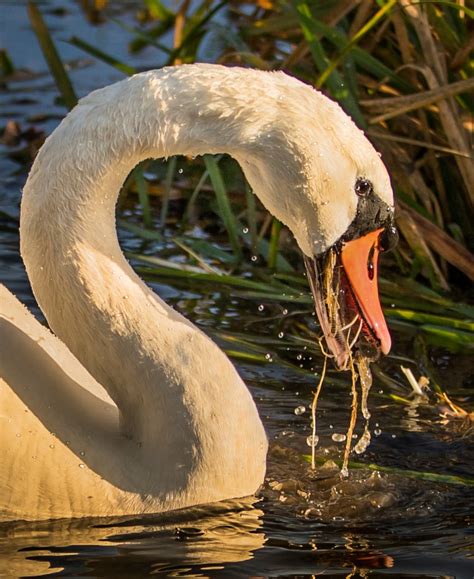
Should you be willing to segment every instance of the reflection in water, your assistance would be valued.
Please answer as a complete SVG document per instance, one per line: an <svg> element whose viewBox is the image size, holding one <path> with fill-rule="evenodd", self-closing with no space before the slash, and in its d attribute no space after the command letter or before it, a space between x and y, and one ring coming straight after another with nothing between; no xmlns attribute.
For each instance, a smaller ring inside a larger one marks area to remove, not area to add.
<svg viewBox="0 0 474 579"><path fill-rule="evenodd" d="M253 505L255 498L186 510L158 517L93 520L84 520L10 524L0 539L0 576L36 576L56 573L61 575L128 576L134 573L186 577L208 576L217 577L241 577L261 573L264 568L286 572L290 570L312 573L331 567L352 569L387 568L393 566L392 558L371 548L370 543L348 532L341 537L340 544L318 543L315 538L289 537L287 532L280 538L277 530L273 528L273 537L267 539L264 532L265 516L262 510ZM267 541L267 549L260 552Z"/></svg>
<svg viewBox="0 0 474 579"><path fill-rule="evenodd" d="M404 407L405 413L406 411L406 416L401 422L405 430L413 432L423 432L423 427L420 422L420 418L419 407L423 402L422 400L415 399L411 404Z"/></svg>
<svg viewBox="0 0 474 579"><path fill-rule="evenodd" d="M99 548L110 573L110 558L126 558L128 566L139 560L142 569L165 570L198 566L220 566L224 564L244 562L252 558L255 551L264 545L265 539L262 530L262 510L253 506L257 499L246 499L199 508L195 508L156 517L147 517L140 520L129 518L38 522L34 523L19 523L0 526L0 576L31 576L59 571L76 559L84 559ZM95 563L98 571L101 566L100 561Z"/></svg>

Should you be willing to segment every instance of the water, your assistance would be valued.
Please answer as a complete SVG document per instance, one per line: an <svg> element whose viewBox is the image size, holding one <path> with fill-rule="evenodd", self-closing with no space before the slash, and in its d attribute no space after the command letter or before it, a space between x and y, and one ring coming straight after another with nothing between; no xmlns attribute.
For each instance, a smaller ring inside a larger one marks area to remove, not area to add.
<svg viewBox="0 0 474 579"><path fill-rule="evenodd" d="M41 575L137 577L149 574L178 577L309 577L319 574L344 577L448 577L469 578L474 576L473 533L474 487L409 478L405 475L353 469L347 479L341 479L334 459L341 459L344 445L333 440L332 435L346 433L350 408L350 380L331 373L318 405L317 456L320 464L314 473L301 455L310 453L311 439L310 413L295 410L310 407L320 362L310 372L312 352L295 352L293 369L280 364L285 348L274 345L265 365L237 364L257 403L271 443L266 484L255 499L208 506L160 516L119 519L0 524L0 576L37 576ZM365 453L352 459L411 470L474 477L473 428L459 420L442 420L438 408L415 399L411 405L396 404L388 396L390 390L375 377L369 401L374 437ZM0 93L0 104L4 118L17 120L22 128L50 132L64 113L26 20L24 2L2 2L1 44L8 49L17 67L29 70ZM207 332L246 332L283 343L282 320L294 319L301 308L251 302L234 292L231 299L225 289L167 281L150 283L157 292ZM19 193L27 175L27 164L11 158L29 143L25 140L14 147L0 146L0 279L39 317L19 255L17 226ZM87 22L79 6L56 1L40 3L58 42L74 34L141 68L162 64L162 54L148 49L135 58L126 53L125 32L112 22L95 27ZM120 72L95 62L66 43L59 42L59 49L72 68L71 76L79 94L121 78ZM431 355L442 384L472 407L470 361L435 350ZM170 256L169 244L146 243L125 231L121 231L122 246L127 250ZM412 355L412 340L394 333L395 356ZM116 10L116 16L132 25L137 2L122 2ZM128 202L119 216L139 224L140 214L135 202ZM394 358L381 362L380 369L404 383ZM363 436L363 422L360 417L353 445ZM409 385L397 394L409 397Z"/></svg>

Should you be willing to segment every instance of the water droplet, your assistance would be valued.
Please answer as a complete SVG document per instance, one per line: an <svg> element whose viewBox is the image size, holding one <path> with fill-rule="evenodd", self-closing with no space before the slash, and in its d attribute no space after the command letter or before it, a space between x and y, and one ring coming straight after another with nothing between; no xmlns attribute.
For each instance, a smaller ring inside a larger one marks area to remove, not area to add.
<svg viewBox="0 0 474 579"><path fill-rule="evenodd" d="M244 227L242 231L245 235L246 234L249 232L249 229L246 227Z"/></svg>
<svg viewBox="0 0 474 579"><path fill-rule="evenodd" d="M375 428L374 431L374 435L376 436L380 436L380 435L382 432L383 431L379 428Z"/></svg>
<svg viewBox="0 0 474 579"><path fill-rule="evenodd" d="M309 435L306 439L306 444L310 447L316 447L319 441L319 436L317 435Z"/></svg>
<svg viewBox="0 0 474 579"><path fill-rule="evenodd" d="M287 315L288 314L288 310L287 309L283 309L282 313L283 315Z"/></svg>
<svg viewBox="0 0 474 579"><path fill-rule="evenodd" d="M84 457L85 456L85 452L84 451L80 451L80 453L79 453L81 457Z"/></svg>
<svg viewBox="0 0 474 579"><path fill-rule="evenodd" d="M16 437L19 437L17 438L21 437L21 433L16 433Z"/></svg>
<svg viewBox="0 0 474 579"><path fill-rule="evenodd" d="M279 339L280 337L280 339L284 337L284 332L279 332L278 337Z"/></svg>
<svg viewBox="0 0 474 579"><path fill-rule="evenodd" d="M50 444L49 447L49 448L54 449L55 447L55 445L54 444Z"/></svg>
<svg viewBox="0 0 474 579"><path fill-rule="evenodd" d="M346 435L341 433L333 433L331 437L334 442L344 442L346 439Z"/></svg>
<svg viewBox="0 0 474 579"><path fill-rule="evenodd" d="M306 411L306 407L302 405L298 406L294 409L294 414L298 416L304 414Z"/></svg>
<svg viewBox="0 0 474 579"><path fill-rule="evenodd" d="M264 305L262 304L261 303L258 307L258 311L260 311L260 312L264 310Z"/></svg>
<svg viewBox="0 0 474 579"><path fill-rule="evenodd" d="M302 360L302 356L303 358L302 354L298 354L297 356L297 360Z"/></svg>
<svg viewBox="0 0 474 579"><path fill-rule="evenodd" d="M271 354L269 353L268 352L265 356L265 357L267 360L271 360Z"/></svg>
<svg viewBox="0 0 474 579"><path fill-rule="evenodd" d="M258 256L255 255L251 256L251 260L252 262L256 262L258 258L256 257Z"/></svg>
<svg viewBox="0 0 474 579"><path fill-rule="evenodd" d="M354 452L357 454L361 454L365 452L371 441L371 436L369 431L368 429L364 431L364 432L357 444L354 447Z"/></svg>
<svg viewBox="0 0 474 579"><path fill-rule="evenodd" d="M181 167L178 171L179 174L183 174L184 171Z"/></svg>
<svg viewBox="0 0 474 579"><path fill-rule="evenodd" d="M85 464L81 463L78 464L79 468L83 469L85 468Z"/></svg>

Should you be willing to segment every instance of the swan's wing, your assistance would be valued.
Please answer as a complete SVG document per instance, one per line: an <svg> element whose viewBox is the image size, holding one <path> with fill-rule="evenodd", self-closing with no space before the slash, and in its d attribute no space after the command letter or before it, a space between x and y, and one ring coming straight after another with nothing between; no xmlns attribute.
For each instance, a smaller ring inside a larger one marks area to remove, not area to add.
<svg viewBox="0 0 474 579"><path fill-rule="evenodd" d="M102 388L82 366L62 342L36 320L28 310L4 287L0 285L0 520L82 516L92 511L88 498L93 495L99 497L95 510L99 514L103 504L107 508L107 495L113 487L102 481L99 465L111 466L106 462L119 456L118 411Z"/></svg>
<svg viewBox="0 0 474 579"><path fill-rule="evenodd" d="M25 342L29 339L47 354L43 359L44 365L55 362L63 372L83 388L101 400L108 403L114 404L107 393L72 354L64 343L57 338L44 326L40 324L23 304L4 286L0 283L0 378L2 378L2 358L4 363L6 356L19 356L18 363L18 372L22 371L29 361L20 357L21 353L13 351L11 342L15 339ZM42 375L38 375L35 387L41 387ZM48 367L43 369L47 373Z"/></svg>

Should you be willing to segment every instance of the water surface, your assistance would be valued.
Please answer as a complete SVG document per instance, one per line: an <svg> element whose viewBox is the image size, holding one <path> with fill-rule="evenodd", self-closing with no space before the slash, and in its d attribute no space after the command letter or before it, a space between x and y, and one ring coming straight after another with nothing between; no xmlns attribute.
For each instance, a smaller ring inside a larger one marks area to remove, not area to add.
<svg viewBox="0 0 474 579"><path fill-rule="evenodd" d="M311 350L300 350L301 368L283 366L276 358L263 365L236 363L255 398L271 442L266 484L256 498L203 507L160 516L119 519L0 524L0 576L37 576L41 575L138 577L150 574L177 577L307 577L318 575L349 577L474 577L473 535L474 487L441 483L367 470L352 470L348 480L341 480L336 467L330 461L313 473L301 455L310 451L305 441L310 432L308 410L294 412L300 405L308 409L316 379L311 369ZM437 407L417 401L410 405L397 404L387 396L391 392L376 379L371 396L373 442L361 460L423 472L474 477L473 429L458 420L443 420ZM1 124L12 118L25 130L49 133L65 114L27 21L25 2L2 2L1 46L6 47L21 73L0 89ZM150 282L156 292L206 331L243 333L277 338L286 316L297 316L299 307L276 304L257 304L234 292L194 284L155 280ZM159 66L165 57L149 48L136 57L127 54L126 33L113 21L98 25L89 24L78 3L47 0L40 3L63 58L71 67L71 77L79 95L123 77L118 71L96 62L65 42L73 33L140 68ZM18 251L18 220L20 192L28 171L24 139L17 146L0 145L0 279L40 318ZM340 458L343 444L333 441L333 435L346 432L350 402L348 377L332 374L321 399L319 416L320 458ZM468 360L437 350L431 353L432 361L448 391L472 403L472 370ZM382 370L402 381L396 356L412 356L412 339L394 331L394 356L380 363ZM166 244L145 242L126 231L119 232L124 250L170 256ZM114 16L131 25L138 4L130 1L116 5ZM139 224L142 217L136 200L130 199L118 216ZM302 323L312 324L307 312L302 315ZM408 385L399 395L410 397ZM166 235L174 236L172 225Z"/></svg>

